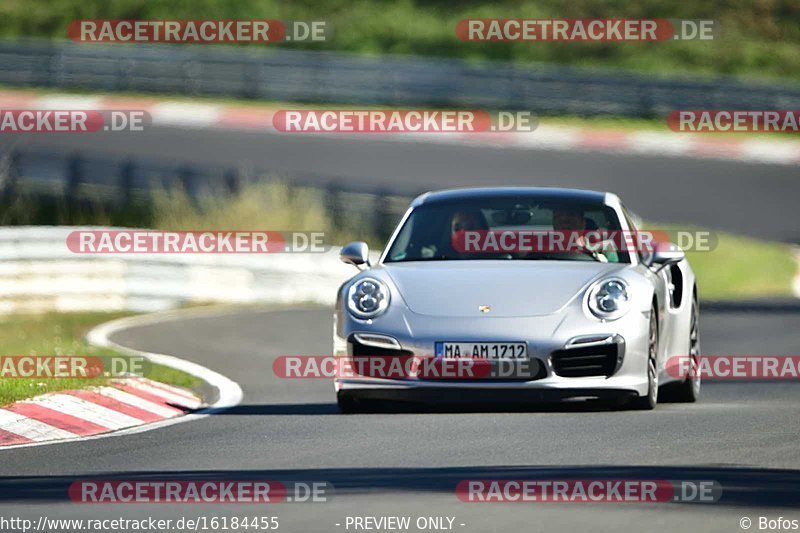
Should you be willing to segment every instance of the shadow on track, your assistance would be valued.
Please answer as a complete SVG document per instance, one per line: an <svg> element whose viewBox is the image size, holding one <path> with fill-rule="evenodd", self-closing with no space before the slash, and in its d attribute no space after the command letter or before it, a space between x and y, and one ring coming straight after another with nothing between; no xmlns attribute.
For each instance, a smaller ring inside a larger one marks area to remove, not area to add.
<svg viewBox="0 0 800 533"><path fill-rule="evenodd" d="M597 402L549 403L522 405L510 403L506 404L472 404L444 405L440 406L397 402L376 402L370 404L370 409L358 414L372 415L379 414L426 414L511 413L575 413L608 412L613 409L607 403ZM228 409L211 412L216 416L226 415L319 415L359 416L357 415L344 415L340 413L335 403L314 403L292 404L259 404L239 405Z"/></svg>
<svg viewBox="0 0 800 533"><path fill-rule="evenodd" d="M393 492L451 493L455 499L455 488L460 481L470 479L560 480L579 479L617 479L715 481L722 486L722 495L717 505L774 507L800 507L800 470L700 466L597 466L480 466L437 468L347 468L264 470L206 470L175 472L154 471L150 472L109 472L86 477L15 476L0 479L0 503L37 503L69 501L68 489L75 481L243 481L248 480L292 482L303 481L324 481L333 484L336 496Z"/></svg>

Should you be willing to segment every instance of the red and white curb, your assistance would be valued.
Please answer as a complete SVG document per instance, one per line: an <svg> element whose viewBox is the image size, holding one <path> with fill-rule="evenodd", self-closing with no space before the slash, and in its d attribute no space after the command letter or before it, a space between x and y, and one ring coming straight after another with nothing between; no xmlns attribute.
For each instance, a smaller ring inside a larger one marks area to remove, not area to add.
<svg viewBox="0 0 800 533"><path fill-rule="evenodd" d="M129 378L112 381L112 386L93 387L79 390L67 390L43 395L0 408L0 446L35 443L68 439L104 433L180 416L201 406L199 398L183 389L143 378Z"/></svg>
<svg viewBox="0 0 800 533"><path fill-rule="evenodd" d="M128 328L198 316L218 316L226 314L227 309L202 309L171 311L120 319L100 325L89 332L86 340L95 346L110 348L120 352L148 358L151 362L179 370L201 379L217 390L217 400L206 406L193 394L186 390L143 378L114 379L108 386L50 393L0 408L0 452L16 448L96 439L140 433L180 423L198 420L238 405L244 395L240 386L228 378L198 364L168 355L140 351L119 345L108 339L112 334Z"/></svg>
<svg viewBox="0 0 800 533"><path fill-rule="evenodd" d="M444 133L312 134L342 138L362 139L366 136L373 140L399 141L488 146L501 148L597 152L721 159L787 165L800 165L800 141L772 138L736 138L733 134L726 138L686 133L549 126L545 123L532 132L462 133ZM168 101L146 98L87 96L56 94L40 96L23 93L2 91L0 95L0 109L101 110L127 109L148 111L154 125L184 128L249 131L275 133L272 121L275 110L257 107L235 106L200 102ZM288 133L285 135L312 135Z"/></svg>

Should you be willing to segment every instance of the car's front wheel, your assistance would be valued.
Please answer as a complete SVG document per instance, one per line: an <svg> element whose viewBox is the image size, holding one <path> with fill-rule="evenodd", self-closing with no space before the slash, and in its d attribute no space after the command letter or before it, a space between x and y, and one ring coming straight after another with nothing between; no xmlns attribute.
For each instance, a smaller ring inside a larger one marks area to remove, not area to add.
<svg viewBox="0 0 800 533"><path fill-rule="evenodd" d="M693 403L699 400L701 385L701 378L699 374L700 343L699 324L699 305L696 297L693 297L690 323L689 346L689 353L691 368L688 375L685 380L677 384L673 385L665 392L666 400L674 402Z"/></svg>
<svg viewBox="0 0 800 533"><path fill-rule="evenodd" d="M657 360L659 336L658 325L658 317L655 305L652 306L650 314L648 341L648 354L647 369L648 391L646 395L634 398L629 402L628 407L637 410L651 410L655 408L658 400L658 379Z"/></svg>

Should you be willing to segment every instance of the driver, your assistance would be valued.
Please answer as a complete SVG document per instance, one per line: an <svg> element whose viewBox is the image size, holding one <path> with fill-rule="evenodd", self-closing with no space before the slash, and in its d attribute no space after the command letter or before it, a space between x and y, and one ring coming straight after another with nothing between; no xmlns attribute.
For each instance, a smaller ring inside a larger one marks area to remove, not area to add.
<svg viewBox="0 0 800 533"><path fill-rule="evenodd" d="M455 249L453 245L459 240L459 233L461 236L460 242L464 244L463 238L464 232L479 231L485 231L489 229L484 216L479 210L468 210L463 209L455 211L451 216L450 221L450 229L448 237L448 244L445 248L449 250L449 252L458 257L471 256L475 256L476 252L474 251L469 252Z"/></svg>
<svg viewBox="0 0 800 533"><path fill-rule="evenodd" d="M478 212L463 210L457 210L451 217L450 224L451 236L455 234L459 231L469 231L484 230L488 229L486 222L483 218L482 213Z"/></svg>
<svg viewBox="0 0 800 533"><path fill-rule="evenodd" d="M596 229L594 222L587 219L583 211L577 208L571 207L553 208L552 219L553 230L557 232L561 231L566 232L583 232L590 230ZM575 253L580 253L585 254L601 262L618 262L618 256L616 252L607 252L602 249L602 243L597 247L598 249L589 249L585 241L584 233L581 233L577 239L580 246L584 248L582 252L560 252L571 256ZM564 244L570 241L570 234L564 236ZM594 227L588 228L589 223Z"/></svg>
<svg viewBox="0 0 800 533"><path fill-rule="evenodd" d="M465 252L454 249L453 243L458 239L459 232L488 230L488 223L480 210L474 209L459 209L452 213L449 220L449 227L445 237L440 244L440 246L432 245L422 247L421 254L422 258L445 257L457 258L461 257L474 256L475 252Z"/></svg>

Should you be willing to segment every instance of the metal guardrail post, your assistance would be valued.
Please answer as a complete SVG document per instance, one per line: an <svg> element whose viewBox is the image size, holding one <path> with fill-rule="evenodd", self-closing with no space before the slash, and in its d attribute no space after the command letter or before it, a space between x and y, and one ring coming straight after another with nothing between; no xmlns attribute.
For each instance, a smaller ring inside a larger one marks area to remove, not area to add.
<svg viewBox="0 0 800 533"><path fill-rule="evenodd" d="M345 224L344 215L344 207L342 204L342 193L339 187L335 184L330 184L325 188L324 203L327 217L331 222L332 227L336 230L342 230Z"/></svg>
<svg viewBox="0 0 800 533"><path fill-rule="evenodd" d="M234 196L240 192L241 188L241 178L238 169L232 168L225 172L224 179L226 191L229 195Z"/></svg>
<svg viewBox="0 0 800 533"><path fill-rule="evenodd" d="M20 173L20 165L21 155L17 150L12 150L7 156L4 174L2 177L3 185L0 194L2 197L2 201L7 202L12 201L17 196L18 192Z"/></svg>
<svg viewBox="0 0 800 533"><path fill-rule="evenodd" d="M183 166L178 173L178 178L183 190L191 202L196 202L197 198L195 185L196 169L188 166Z"/></svg>
<svg viewBox="0 0 800 533"><path fill-rule="evenodd" d="M127 159L120 164L119 177L119 189L121 193L122 201L122 205L129 205L132 201L132 193L135 170L135 162L131 159Z"/></svg>
<svg viewBox="0 0 800 533"><path fill-rule="evenodd" d="M381 240L386 241L390 236L394 226L393 221L393 217L390 206L388 190L381 190L376 193L374 203L375 207L374 212L375 219L374 223L376 229L377 235Z"/></svg>
<svg viewBox="0 0 800 533"><path fill-rule="evenodd" d="M70 205L77 200L81 182L83 179L83 163L81 154L76 153L71 155L67 161L67 169L66 176L67 178L64 196L69 205Z"/></svg>

